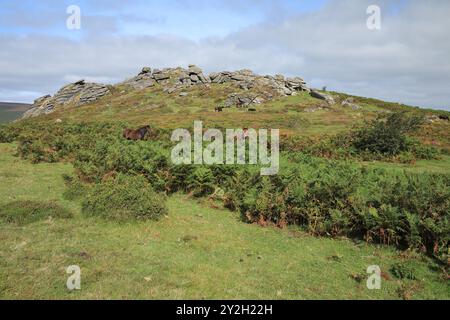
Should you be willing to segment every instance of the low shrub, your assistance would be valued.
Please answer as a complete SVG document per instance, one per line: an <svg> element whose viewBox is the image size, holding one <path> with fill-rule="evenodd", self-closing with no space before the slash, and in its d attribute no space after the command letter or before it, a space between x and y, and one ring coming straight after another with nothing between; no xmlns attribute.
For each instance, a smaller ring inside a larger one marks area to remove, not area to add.
<svg viewBox="0 0 450 320"><path fill-rule="evenodd" d="M373 153L378 153L392 156L398 154L403 151L408 151L408 145L407 134L415 131L424 121L423 117L412 115L408 115L402 111L388 115L387 117L383 116L367 124L356 132L355 140L352 142L355 148L361 151L369 151Z"/></svg>
<svg viewBox="0 0 450 320"><path fill-rule="evenodd" d="M410 146L411 153L418 159L428 160L439 159L441 152L435 147L429 145L425 145L417 141L413 141Z"/></svg>
<svg viewBox="0 0 450 320"><path fill-rule="evenodd" d="M401 279L415 280L416 278L414 271L414 268L408 264L404 262L402 263L397 263L392 266L390 271L396 278Z"/></svg>
<svg viewBox="0 0 450 320"><path fill-rule="evenodd" d="M209 195L213 193L215 189L215 186L213 182L214 178L212 171L206 167L197 167L188 177L188 190L191 191L194 197L201 197Z"/></svg>
<svg viewBox="0 0 450 320"><path fill-rule="evenodd" d="M25 201L15 201L0 207L0 220L1 220L7 223L15 223L21 225L51 218L58 218L67 219L73 217L71 211L58 205L56 202Z"/></svg>
<svg viewBox="0 0 450 320"><path fill-rule="evenodd" d="M10 143L16 140L18 136L19 132L19 130L7 125L0 125L0 143Z"/></svg>
<svg viewBox="0 0 450 320"><path fill-rule="evenodd" d="M122 174L118 174L116 178L111 178L92 187L84 199L82 205L82 212L87 216L92 216L121 221L137 220L141 221L146 220L157 220L168 212L166 205L165 197L156 193L144 177L140 176L131 176Z"/></svg>
<svg viewBox="0 0 450 320"><path fill-rule="evenodd" d="M40 140L34 140L34 141L30 139L26 136L20 136L19 139L19 144L17 148L17 153L24 159L30 160L33 163L38 163L43 162L52 163L56 162L60 160L60 158L55 150L50 147L44 142Z"/></svg>

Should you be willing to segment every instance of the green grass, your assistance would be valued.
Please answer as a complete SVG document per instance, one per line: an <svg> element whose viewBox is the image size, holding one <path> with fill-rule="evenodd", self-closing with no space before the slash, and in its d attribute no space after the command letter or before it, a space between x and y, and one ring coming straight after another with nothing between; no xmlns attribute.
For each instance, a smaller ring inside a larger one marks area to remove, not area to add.
<svg viewBox="0 0 450 320"><path fill-rule="evenodd" d="M405 170L418 173L426 172L433 173L437 173L450 174L450 156L443 156L439 159L433 160L420 160L413 164L388 163L375 161L376 162L363 162L363 164L370 166L368 167L391 169L396 170Z"/></svg>
<svg viewBox="0 0 450 320"><path fill-rule="evenodd" d="M0 206L19 200L54 201L60 206L74 213L74 218L66 220L44 220L21 226L0 222L0 299L7 299L237 299L398 299L404 297L416 299L450 299L450 284L442 279L434 262L420 255L401 253L393 248L356 243L345 239L340 240L312 237L294 228L283 230L244 224L232 212L212 208L205 202L199 203L181 195L172 196L168 202L169 214L158 222L126 223L108 222L102 219L84 218L80 212L80 204L63 200L64 184L61 174L73 171L70 164L31 164L12 156L14 145L0 144ZM388 280L383 280L381 291L370 291L365 287L366 267L379 264ZM65 284L68 276L65 271L69 265L80 265L82 290L74 292L67 291ZM396 279L389 271L395 264L405 262L414 267L416 280ZM364 277L361 284L354 280L359 275Z"/></svg>
<svg viewBox="0 0 450 320"><path fill-rule="evenodd" d="M59 218L67 219L72 217L72 213L67 209L61 207L53 202L49 202L31 201L28 200L24 201L15 201L0 207L0 220L9 223L13 223L21 225L34 222L41 220Z"/></svg>

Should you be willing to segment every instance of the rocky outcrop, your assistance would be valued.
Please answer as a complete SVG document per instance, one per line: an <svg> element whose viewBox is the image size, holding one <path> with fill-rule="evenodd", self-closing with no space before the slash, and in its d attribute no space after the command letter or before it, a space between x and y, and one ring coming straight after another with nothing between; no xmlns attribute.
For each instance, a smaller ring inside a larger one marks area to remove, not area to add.
<svg viewBox="0 0 450 320"><path fill-rule="evenodd" d="M88 104L96 101L102 97L110 93L110 89L106 85L94 83L87 83L83 80L67 85L60 89L53 97L49 95L44 96L35 100L31 108L25 112L22 118L29 118L53 112L58 106L62 106L70 104L77 106Z"/></svg>
<svg viewBox="0 0 450 320"><path fill-rule="evenodd" d="M154 69L153 71L148 67L143 68L141 72L137 76L118 84L121 85L127 85L139 90L154 86L154 85L159 84L164 86L164 90L171 93L175 92L178 88L187 87L200 84L206 84L211 82L209 77L205 76L200 68L194 65L190 65L188 69L176 68Z"/></svg>
<svg viewBox="0 0 450 320"><path fill-rule="evenodd" d="M246 69L232 72L228 71L218 72L207 75L197 65L189 65L187 69L180 67L176 68L154 69L145 66L139 74L116 85L130 87L134 90L143 90L155 86L161 86L164 92L168 94L176 94L181 97L188 96L187 89L194 86L209 86L219 84L228 84L244 91L248 92L248 94L237 93L226 97L225 107L229 106L246 107L259 104L279 96L286 96L295 95L301 91L311 92L303 79L298 77L286 78L282 75L270 76L255 75L251 70ZM110 93L110 89L107 85L86 82L82 80L65 86L52 97L48 96L37 99L30 110L25 113L23 118L28 118L50 113L60 106L71 104L77 106L91 103Z"/></svg>
<svg viewBox="0 0 450 320"><path fill-rule="evenodd" d="M150 67L144 68L139 75L119 84L129 85L136 89L144 89L152 86L156 84L160 84L164 86L164 91L170 93L177 91L177 89L198 85L221 84L231 83L244 90L250 90L254 88L263 88L275 90L279 95L292 95L299 91L309 91L305 81L298 77L285 79L283 75L271 76L262 76L254 74L251 70L246 69L233 72L227 71L212 73L209 75L205 75L201 68L195 65L189 65L188 69L178 68L155 69L152 74Z"/></svg>
<svg viewBox="0 0 450 320"><path fill-rule="evenodd" d="M236 83L241 89L248 90L258 87L266 87L274 90L281 95L291 95L295 92L300 91L309 91L305 81L301 78L298 77L285 79L284 76L276 75L278 76L262 76L256 75L250 70L245 69L240 71L232 72L225 71L223 72L209 74L209 77L213 83L221 84L226 83Z"/></svg>
<svg viewBox="0 0 450 320"><path fill-rule="evenodd" d="M90 103L95 101L111 92L106 85L94 83L87 83L83 80L78 81L78 82L65 86L56 93L53 98L55 105L62 105L72 103L76 105L81 105Z"/></svg>
<svg viewBox="0 0 450 320"><path fill-rule="evenodd" d="M50 95L46 95L35 100L33 104L30 109L25 112L22 117L24 119L35 117L40 115L47 114L53 112L55 106L53 101Z"/></svg>
<svg viewBox="0 0 450 320"><path fill-rule="evenodd" d="M180 97L188 96L187 89L194 86L206 86L226 84L232 85L241 90L248 91L248 93L234 93L227 96L225 102L219 106L222 108L234 107L243 108L249 108L273 99L277 96L286 96L295 95L301 91L309 92L310 90L303 79L299 77L286 78L282 75L268 76L264 76L258 75L247 69L232 72L228 71L217 72L206 75L201 68L195 65L189 65L187 69L183 68L174 68L156 69L152 71L149 67L143 68L141 72L135 77L127 80L118 85L129 85L134 89L143 89L157 85L161 85L164 93L172 95L176 94Z"/></svg>

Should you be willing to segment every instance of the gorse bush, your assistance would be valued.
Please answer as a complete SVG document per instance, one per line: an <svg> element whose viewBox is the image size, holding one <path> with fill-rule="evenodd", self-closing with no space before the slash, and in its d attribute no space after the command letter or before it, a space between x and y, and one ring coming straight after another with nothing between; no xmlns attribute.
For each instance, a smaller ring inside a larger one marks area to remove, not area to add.
<svg viewBox="0 0 450 320"><path fill-rule="evenodd" d="M18 136L19 132L20 131L16 128L5 125L0 125L0 143L10 143L16 140Z"/></svg>
<svg viewBox="0 0 450 320"><path fill-rule="evenodd" d="M124 221L135 220L141 221L150 220L157 220L168 212L166 206L165 197L156 193L144 177L140 176L131 176L118 173L117 177L108 179L93 186L83 200L82 205L82 212L87 216L99 217L112 220Z"/></svg>
<svg viewBox="0 0 450 320"><path fill-rule="evenodd" d="M424 121L423 117L412 115L408 115L403 112L399 113L393 113L386 117L380 117L362 128L357 132L353 144L358 150L389 155L396 155L403 151L408 151L408 145L407 134L415 131Z"/></svg>
<svg viewBox="0 0 450 320"><path fill-rule="evenodd" d="M72 218L72 213L67 209L60 206L54 202L26 201L15 201L0 207L0 220L9 223L15 223L21 225L51 218L60 218L65 219Z"/></svg>
<svg viewBox="0 0 450 320"><path fill-rule="evenodd" d="M410 265L404 262L402 263L397 263L392 266L390 271L396 278L400 279L404 279L415 280L416 278L413 266Z"/></svg>
<svg viewBox="0 0 450 320"><path fill-rule="evenodd" d="M157 177L158 173L169 165L168 158L168 152L157 143L141 142L131 142L112 137L97 141L90 149L81 150L76 154L74 164L76 169L84 180L91 182L98 182L102 180L104 176L115 172L119 172L133 174L141 174L147 177L149 181L153 181L157 184ZM157 185L163 189L164 186Z"/></svg>

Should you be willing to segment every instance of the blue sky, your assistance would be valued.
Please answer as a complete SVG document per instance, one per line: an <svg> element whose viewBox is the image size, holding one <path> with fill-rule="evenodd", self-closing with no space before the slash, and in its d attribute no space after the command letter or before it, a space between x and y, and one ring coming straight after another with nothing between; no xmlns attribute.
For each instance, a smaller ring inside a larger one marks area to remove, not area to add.
<svg viewBox="0 0 450 320"><path fill-rule="evenodd" d="M97 82L114 83L136 74L143 66L158 67L186 66L191 63L197 64L207 72L248 68L263 74L283 74L303 77L312 88L326 86L331 90L439 109L450 109L450 18L450 0L198 0L38 0L0 0L0 101L17 101L30 102L41 95L52 94L63 85L81 78ZM367 30L367 6L378 4L382 13L382 29L378 31ZM66 29L67 9L68 5L78 5L81 10L81 31Z"/></svg>

